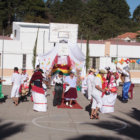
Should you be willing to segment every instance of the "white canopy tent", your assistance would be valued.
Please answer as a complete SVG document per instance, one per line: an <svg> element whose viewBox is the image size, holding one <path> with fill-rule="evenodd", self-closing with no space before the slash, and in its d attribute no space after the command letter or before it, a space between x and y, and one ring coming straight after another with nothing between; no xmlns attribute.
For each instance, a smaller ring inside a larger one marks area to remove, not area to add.
<svg viewBox="0 0 140 140"><path fill-rule="evenodd" d="M85 57L81 50L78 46L77 44L66 44L58 43L54 48L47 53L42 55L39 55L37 58L36 65L40 65L40 68L43 69L44 72L48 71L49 73L52 70L56 56L61 56L68 55L70 58L72 62L72 69L79 69L81 71L85 70ZM86 72L81 72L84 73Z"/></svg>

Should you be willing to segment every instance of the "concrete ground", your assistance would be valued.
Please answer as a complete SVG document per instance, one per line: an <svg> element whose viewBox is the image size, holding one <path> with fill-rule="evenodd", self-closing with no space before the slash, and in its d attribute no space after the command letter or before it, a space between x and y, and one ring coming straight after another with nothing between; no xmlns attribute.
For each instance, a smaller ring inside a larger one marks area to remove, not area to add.
<svg viewBox="0 0 140 140"><path fill-rule="evenodd" d="M89 120L89 113L90 109L89 102L79 91L78 95L78 102L84 109L58 109L57 107L53 107L52 104L53 97L52 92L53 89L50 89L49 92L50 96L47 97L48 103L48 111L45 113L35 112L32 110L33 104L31 101L18 104L20 106L15 106L10 98L10 94L11 86L3 86L3 93L8 96L6 103L0 104L0 140L95 140L134 140L139 140L140 138L140 87L135 87L135 91L133 100L129 100L129 102L125 104L118 99L115 105L115 112L110 114L100 114L100 120ZM121 93L121 87L119 93Z"/></svg>

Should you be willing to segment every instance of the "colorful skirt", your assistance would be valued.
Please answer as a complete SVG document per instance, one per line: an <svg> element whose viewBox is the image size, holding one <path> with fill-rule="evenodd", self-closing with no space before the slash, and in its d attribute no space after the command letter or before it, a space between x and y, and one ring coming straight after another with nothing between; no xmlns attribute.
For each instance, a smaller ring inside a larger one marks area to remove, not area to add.
<svg viewBox="0 0 140 140"><path fill-rule="evenodd" d="M102 105L101 110L100 108L101 113L110 113L114 112L114 106L116 101L117 95L117 93L112 93L109 95L104 95L102 99Z"/></svg>
<svg viewBox="0 0 140 140"><path fill-rule="evenodd" d="M76 88L72 88L72 86L66 93L65 91L64 97L66 100L75 99L77 98L77 92Z"/></svg>
<svg viewBox="0 0 140 140"><path fill-rule="evenodd" d="M32 94L34 106L33 104L33 110L40 112L46 112L47 110L47 98L45 96L43 88L38 88L40 87L33 86L32 89Z"/></svg>

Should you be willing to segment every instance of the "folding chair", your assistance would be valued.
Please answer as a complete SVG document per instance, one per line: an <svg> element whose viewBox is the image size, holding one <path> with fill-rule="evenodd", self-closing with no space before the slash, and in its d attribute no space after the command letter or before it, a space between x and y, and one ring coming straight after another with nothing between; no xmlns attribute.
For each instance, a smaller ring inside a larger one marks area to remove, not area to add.
<svg viewBox="0 0 140 140"><path fill-rule="evenodd" d="M129 90L129 91L131 95L130 94L130 99L133 99L133 94L134 84L131 84Z"/></svg>

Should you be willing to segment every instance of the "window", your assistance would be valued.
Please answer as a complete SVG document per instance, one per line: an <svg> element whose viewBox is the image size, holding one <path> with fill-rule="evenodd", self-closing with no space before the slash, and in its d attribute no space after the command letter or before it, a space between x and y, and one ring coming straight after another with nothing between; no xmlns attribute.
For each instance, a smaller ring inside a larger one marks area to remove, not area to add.
<svg viewBox="0 0 140 140"><path fill-rule="evenodd" d="M18 30L14 30L14 37L16 37L17 31Z"/></svg>
<svg viewBox="0 0 140 140"><path fill-rule="evenodd" d="M130 63L130 70L140 70L140 64L136 63ZM130 60L136 60L136 61L140 58L130 58Z"/></svg>
<svg viewBox="0 0 140 140"><path fill-rule="evenodd" d="M23 59L22 68L26 68L26 54L23 54Z"/></svg>
<svg viewBox="0 0 140 140"><path fill-rule="evenodd" d="M113 57L112 56L111 61L113 64L114 60L118 59L116 58L118 57Z"/></svg>
<svg viewBox="0 0 140 140"><path fill-rule="evenodd" d="M98 57L90 57L90 60L89 67L91 67L95 69L99 69L100 62L100 58Z"/></svg>

